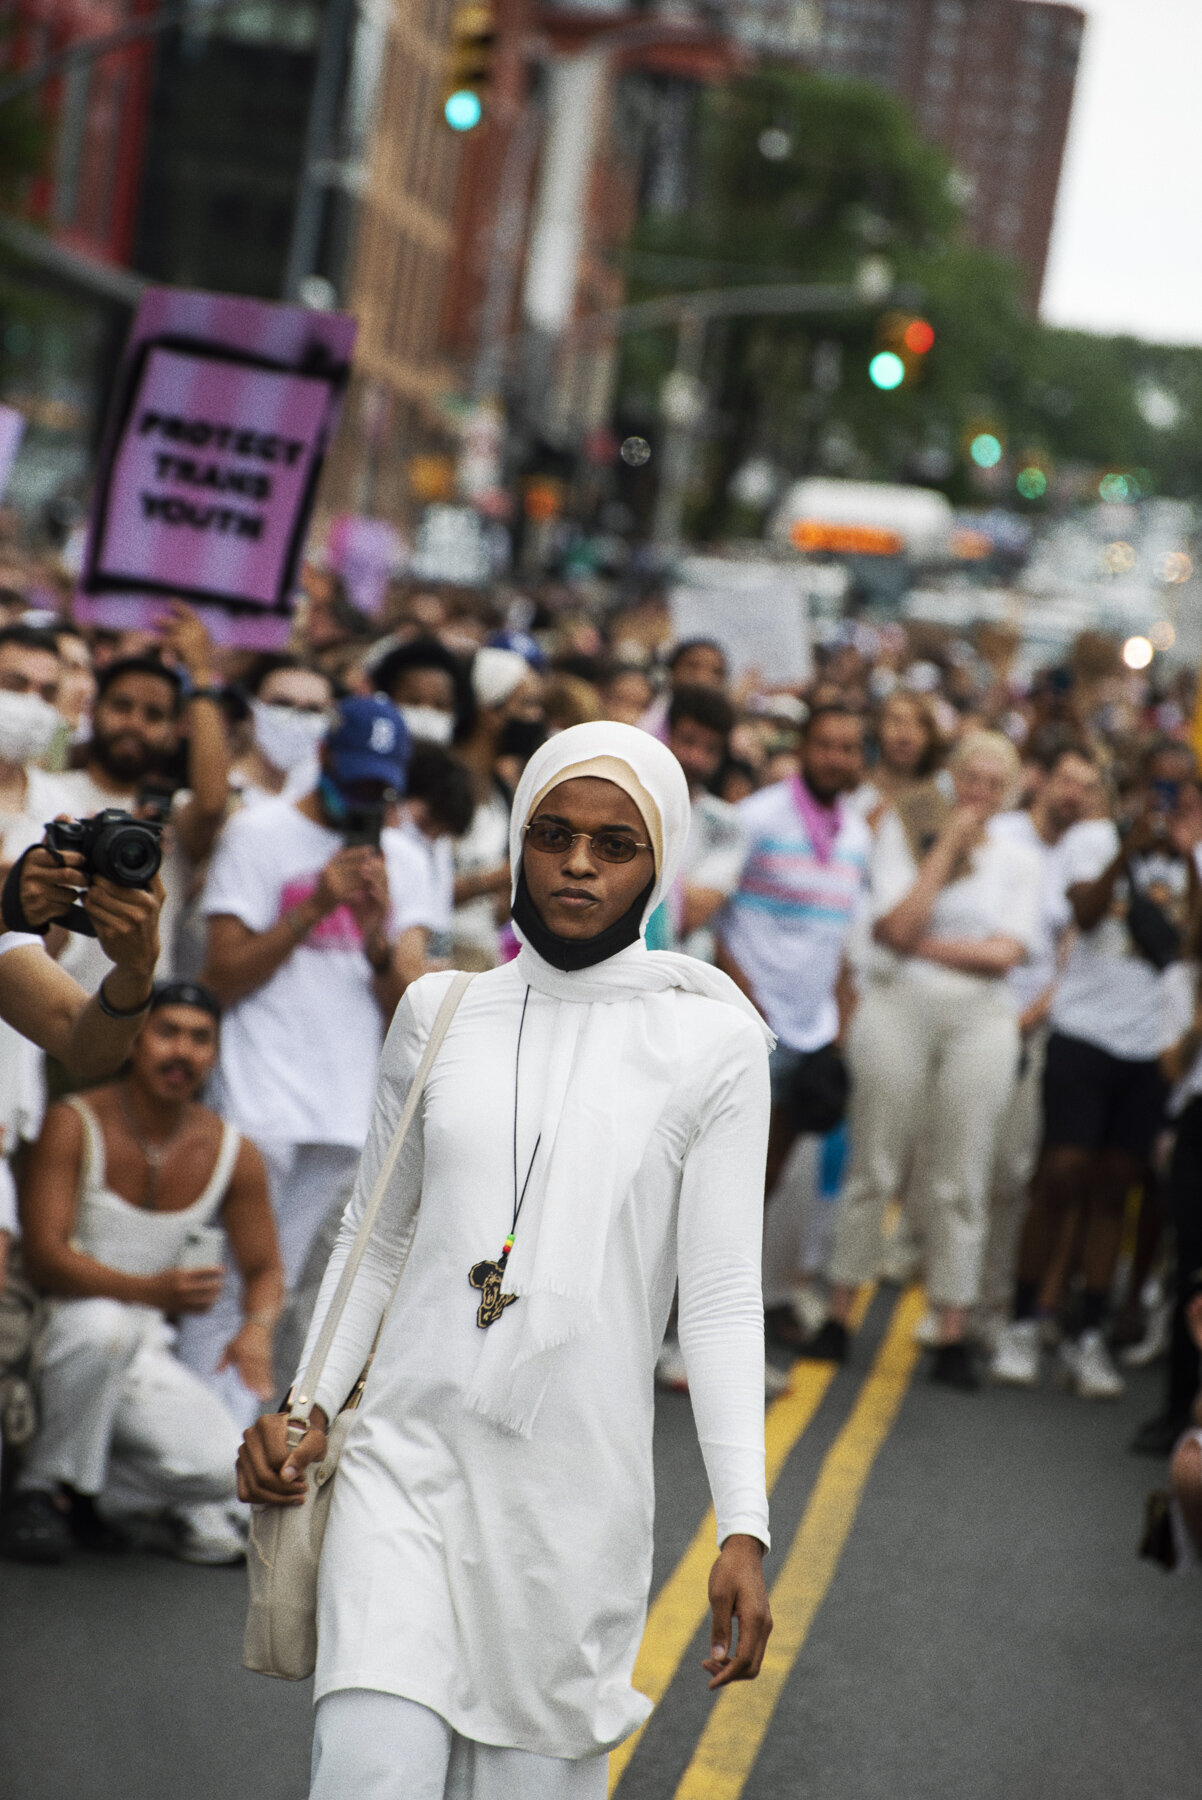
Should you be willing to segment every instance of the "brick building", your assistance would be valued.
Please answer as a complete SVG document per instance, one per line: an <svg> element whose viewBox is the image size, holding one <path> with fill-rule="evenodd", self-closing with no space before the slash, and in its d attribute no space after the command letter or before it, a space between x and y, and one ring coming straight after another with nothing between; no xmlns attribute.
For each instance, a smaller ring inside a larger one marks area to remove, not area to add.
<svg viewBox="0 0 1202 1800"><path fill-rule="evenodd" d="M1046 264L1085 18L1077 7L1034 0L823 0L806 58L824 73L870 80L906 99L923 134L947 149L962 177L968 229L974 242L1017 260L1028 272L1030 301L1037 304Z"/></svg>

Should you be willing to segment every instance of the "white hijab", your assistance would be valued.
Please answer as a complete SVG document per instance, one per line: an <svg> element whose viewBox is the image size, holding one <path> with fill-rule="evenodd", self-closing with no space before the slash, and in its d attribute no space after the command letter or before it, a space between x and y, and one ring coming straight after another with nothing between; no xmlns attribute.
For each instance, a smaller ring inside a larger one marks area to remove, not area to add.
<svg viewBox="0 0 1202 1800"><path fill-rule="evenodd" d="M753 1005L727 976L694 958L674 952L648 952L641 936L636 943L598 964L578 971L556 970L523 940L516 971L532 990L561 1002L555 1018L538 1153L506 1273L505 1288L522 1298L488 1334L468 1404L506 1431L529 1437L551 1373L551 1351L592 1329L598 1321L608 1239L679 1072L682 1048L676 1007L667 998L675 988L728 1004L756 1023L770 1049L775 1040ZM677 875L691 823L689 796L683 770L665 745L637 728L613 722L575 726L550 739L531 757L514 798L510 845L515 887L523 850L523 828L545 796L562 781L592 775L612 780L635 799L655 850L655 881L645 909L642 930Z"/></svg>

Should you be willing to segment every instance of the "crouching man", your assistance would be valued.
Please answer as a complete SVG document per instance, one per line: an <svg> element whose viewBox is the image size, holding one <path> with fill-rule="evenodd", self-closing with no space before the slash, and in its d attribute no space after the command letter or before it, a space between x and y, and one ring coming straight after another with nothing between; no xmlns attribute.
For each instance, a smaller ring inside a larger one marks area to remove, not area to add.
<svg viewBox="0 0 1202 1800"><path fill-rule="evenodd" d="M22 1200L23 1248L29 1275L53 1299L39 1359L40 1423L0 1533L4 1553L27 1561L59 1562L77 1542L94 1549L122 1549L132 1523L146 1521L187 1561L228 1562L240 1557L243 1543L230 1515L239 1429L214 1393L173 1355L174 1321L212 1307L222 1286L225 1240L242 1281L243 1319L224 1354L249 1388L266 1399L272 1394L271 1339L284 1288L263 1163L256 1148L195 1099L217 1060L218 1005L206 988L178 981L155 988L147 1023L119 1080L51 1108L34 1152Z"/></svg>

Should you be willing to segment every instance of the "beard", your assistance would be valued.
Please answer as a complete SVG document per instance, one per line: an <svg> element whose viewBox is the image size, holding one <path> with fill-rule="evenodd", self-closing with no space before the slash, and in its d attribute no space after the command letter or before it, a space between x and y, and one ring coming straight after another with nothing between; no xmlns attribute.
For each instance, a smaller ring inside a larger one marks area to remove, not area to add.
<svg viewBox="0 0 1202 1800"><path fill-rule="evenodd" d="M152 753L144 747L136 751L115 751L113 739L94 733L89 749L89 760L94 760L106 774L112 778L132 785L156 766L156 760Z"/></svg>

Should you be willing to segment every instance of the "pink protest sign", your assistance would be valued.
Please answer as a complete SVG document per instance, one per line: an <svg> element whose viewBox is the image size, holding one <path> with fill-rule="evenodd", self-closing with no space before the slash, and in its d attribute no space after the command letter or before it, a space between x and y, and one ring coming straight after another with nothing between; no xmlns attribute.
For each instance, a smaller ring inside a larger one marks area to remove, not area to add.
<svg viewBox="0 0 1202 1800"><path fill-rule="evenodd" d="M221 611L215 634L225 641L261 645L281 640L287 633L289 601L324 455L336 427L356 325L344 315L202 293L151 289L139 306L122 367L101 466L76 612L84 620L132 626L154 622L162 598L178 596Z"/></svg>

